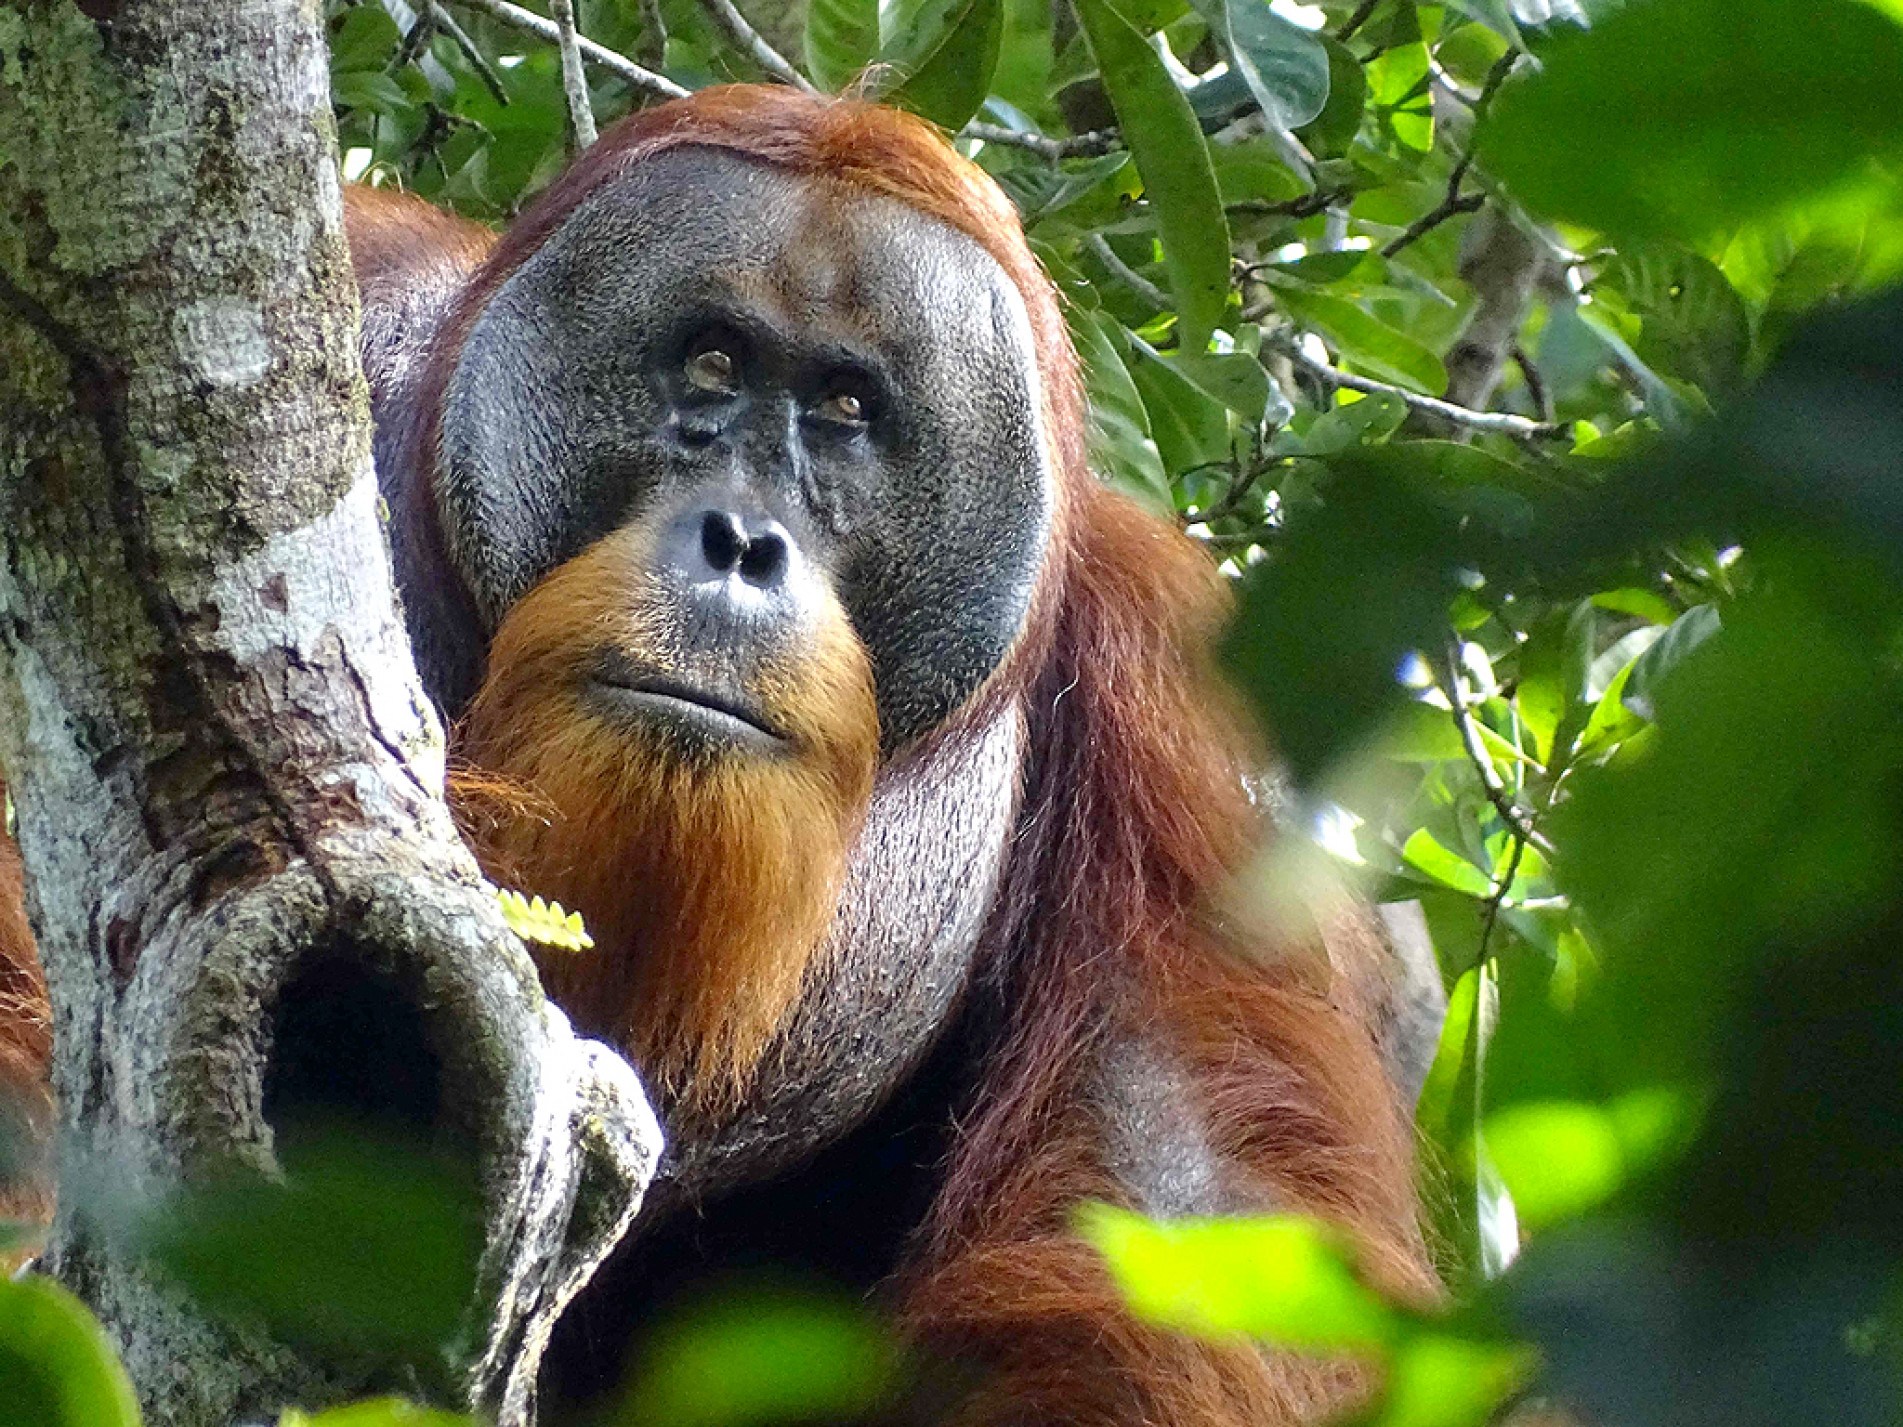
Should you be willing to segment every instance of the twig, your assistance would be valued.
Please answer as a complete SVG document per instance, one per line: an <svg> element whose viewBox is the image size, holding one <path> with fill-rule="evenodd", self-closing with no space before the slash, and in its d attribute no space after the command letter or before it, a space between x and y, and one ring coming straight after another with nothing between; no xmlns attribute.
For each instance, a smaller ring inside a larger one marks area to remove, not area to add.
<svg viewBox="0 0 1903 1427"><path fill-rule="evenodd" d="M815 86L789 61L775 50L752 26L730 0L701 0L702 7L731 40L745 50L760 67L785 83L809 93L817 93Z"/></svg>
<svg viewBox="0 0 1903 1427"><path fill-rule="evenodd" d="M1345 199L1352 197L1352 190L1343 188L1316 191L1283 201L1243 200L1225 205L1226 211L1257 215L1285 216L1293 218L1306 218L1325 211Z"/></svg>
<svg viewBox="0 0 1903 1427"><path fill-rule="evenodd" d="M1476 968L1484 967L1489 957L1489 946L1496 923L1510 889L1517 875L1529 840L1515 828L1510 831L1512 846L1507 865L1488 899L1474 964Z"/></svg>
<svg viewBox="0 0 1903 1427"><path fill-rule="evenodd" d="M1113 276L1126 286L1141 300L1156 310L1163 311L1171 309L1171 299L1164 291L1132 269L1118 256L1101 234L1092 234L1087 241L1092 252L1110 271Z"/></svg>
<svg viewBox="0 0 1903 1427"><path fill-rule="evenodd" d="M435 34L449 35L498 105L508 105L509 97L499 75L466 32L435 0L427 0L412 10L405 0L385 0L384 8L394 22L406 27L403 39L388 68L392 74L411 64L417 65L434 87L453 84L451 76L426 49Z"/></svg>
<svg viewBox="0 0 1903 1427"><path fill-rule="evenodd" d="M425 5L416 12L389 67L392 72L401 69L415 61L436 28L436 18L429 6Z"/></svg>
<svg viewBox="0 0 1903 1427"><path fill-rule="evenodd" d="M1113 129L1098 130L1061 138L1053 138L1035 132L1015 130L998 125L973 121L961 129L959 137L1024 149L1052 162L1071 157L1095 157L1115 151L1123 146L1122 134Z"/></svg>
<svg viewBox="0 0 1903 1427"><path fill-rule="evenodd" d="M1542 375L1537 365L1526 350L1516 341L1510 345L1509 355L1520 370L1530 398L1541 419L1550 422L1553 418L1553 405Z"/></svg>
<svg viewBox="0 0 1903 1427"><path fill-rule="evenodd" d="M1412 409L1485 433L1504 435L1518 439L1560 439L1570 434L1565 424L1537 421L1517 414L1479 411L1383 382L1342 371L1308 355L1293 338L1285 334L1265 334L1265 339L1309 375L1329 386L1350 389L1364 394L1396 396ZM1243 312L1243 321L1258 320L1272 310L1272 303L1264 303Z"/></svg>
<svg viewBox="0 0 1903 1427"><path fill-rule="evenodd" d="M1336 41L1346 43L1371 17L1382 0L1364 0L1333 35Z"/></svg>
<svg viewBox="0 0 1903 1427"><path fill-rule="evenodd" d="M439 0L429 0L426 10L436 30L450 38L500 106L506 106L511 102L500 75L467 31L447 10Z"/></svg>
<svg viewBox="0 0 1903 1427"><path fill-rule="evenodd" d="M1475 100L1475 96L1462 87L1458 80L1434 57L1429 55L1429 74L1431 79L1447 97L1470 111Z"/></svg>
<svg viewBox="0 0 1903 1427"><path fill-rule="evenodd" d="M570 123L571 153L578 154L595 143L597 133L581 57L577 46L577 34L573 0L549 0L550 15L557 27L563 87Z"/></svg>
<svg viewBox="0 0 1903 1427"><path fill-rule="evenodd" d="M1382 257L1392 257L1453 216L1478 210L1485 202L1485 194L1462 195L1461 190L1473 162L1474 146L1470 138L1468 146L1453 165L1442 202L1381 249ZM1510 50L1490 68L1481 91L1472 106L1473 123L1477 129L1500 86L1511 72L1518 58L1517 52Z"/></svg>
<svg viewBox="0 0 1903 1427"><path fill-rule="evenodd" d="M1231 534L1210 531L1195 537L1210 547L1227 555L1244 553L1251 547L1260 546L1266 548L1274 542L1280 532L1274 526L1262 526L1247 531Z"/></svg>
<svg viewBox="0 0 1903 1427"><path fill-rule="evenodd" d="M582 58L642 91L666 98L684 98L689 91L676 83L577 33L576 47ZM559 30L555 23L506 0L455 0L460 4L482 12L511 27L550 42L559 43Z"/></svg>
<svg viewBox="0 0 1903 1427"><path fill-rule="evenodd" d="M1186 526L1203 525L1235 514L1243 501L1274 462L1255 460L1244 470L1232 471L1230 483L1223 496L1205 509L1185 512L1181 522ZM1186 476L1194 472L1184 472Z"/></svg>
<svg viewBox="0 0 1903 1427"><path fill-rule="evenodd" d="M1450 190L1446 197L1434 208L1413 223L1401 234L1383 246L1380 251L1382 257L1393 257L1437 227L1456 215L1475 212L1485 204L1485 193L1458 194Z"/></svg>
<svg viewBox="0 0 1903 1427"><path fill-rule="evenodd" d="M1552 843L1537 829L1531 814L1516 803L1500 779L1497 771L1481 740L1478 727L1466 702L1461 679L1461 663L1458 640L1450 639L1445 654L1444 680L1455 724L1470 761L1476 769L1489 800L1516 838L1536 846L1549 857L1553 851Z"/></svg>

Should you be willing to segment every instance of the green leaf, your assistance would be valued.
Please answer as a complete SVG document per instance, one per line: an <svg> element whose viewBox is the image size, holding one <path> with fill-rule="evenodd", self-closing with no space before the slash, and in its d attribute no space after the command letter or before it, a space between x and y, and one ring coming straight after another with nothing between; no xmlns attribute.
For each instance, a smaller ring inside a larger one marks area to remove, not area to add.
<svg viewBox="0 0 1903 1427"><path fill-rule="evenodd" d="M1167 470L1178 473L1224 459L1229 453L1229 424L1225 406L1220 399L1189 378L1178 364L1167 359L1133 334L1128 334L1131 359L1126 367L1143 399L1151 433Z"/></svg>
<svg viewBox="0 0 1903 1427"><path fill-rule="evenodd" d="M382 69L340 71L332 76L332 103L343 108L365 109L382 114L394 114L413 108L414 102L395 77Z"/></svg>
<svg viewBox="0 0 1903 1427"><path fill-rule="evenodd" d="M1159 514L1173 517L1174 504L1169 481L1151 431L1143 400L1120 354L1121 338L1112 335L1110 319L1072 305L1068 311L1071 331L1084 367L1091 412L1089 438L1091 469Z"/></svg>
<svg viewBox="0 0 1903 1427"><path fill-rule="evenodd" d="M1100 200L1099 206L1116 205L1126 184L1119 178L1130 165L1129 155L1119 152L1073 164L1060 166L1037 165L1014 168L994 176L1018 208L1026 229L1049 218L1068 217L1064 210L1087 199ZM1095 208L1079 216L1087 226L1096 215ZM1126 186L1134 190L1137 182L1132 174Z"/></svg>
<svg viewBox="0 0 1903 1427"><path fill-rule="evenodd" d="M1216 145L1210 152L1224 204L1252 202L1269 203L1284 202L1308 192L1308 187L1290 168L1280 153L1268 139L1259 136L1238 143Z"/></svg>
<svg viewBox="0 0 1903 1427"><path fill-rule="evenodd" d="M1347 359L1367 374L1431 394L1444 393L1448 381L1441 359L1422 343L1344 298L1283 282L1275 282L1276 303L1296 321L1328 337Z"/></svg>
<svg viewBox="0 0 1903 1427"><path fill-rule="evenodd" d="M1430 499L1405 468L1375 462L1379 449L1347 451L1328 459L1335 476L1327 485L1324 502L1292 511L1278 544L1277 558L1252 567L1240 582L1240 608L1223 647L1228 667L1239 689L1255 700L1298 782L1311 782L1335 759L1353 752L1407 696L1395 674L1410 650L1436 647L1443 636L1455 562L1468 537L1452 512Z"/></svg>
<svg viewBox="0 0 1903 1427"><path fill-rule="evenodd" d="M1641 325L1633 347L1651 368L1693 383L1712 396L1724 394L1742 381L1751 344L1750 320L1743 301L1714 263L1690 251L1659 247L1627 247L1608 269L1601 286L1618 292Z"/></svg>
<svg viewBox="0 0 1903 1427"><path fill-rule="evenodd" d="M1433 148L1433 117L1429 52L1421 37L1418 16L1411 3L1397 10L1386 49L1369 61L1365 69L1370 101L1384 110L1397 140L1407 147L1423 154Z"/></svg>
<svg viewBox="0 0 1903 1427"><path fill-rule="evenodd" d="M1796 555L1765 542L1756 556L1777 566L1777 576L1726 607L1722 628L1683 653L1649 693L1657 721L1644 757L1579 770L1570 802L1555 810L1554 835L1570 852L1560 869L1563 881L1602 938L1621 1010L1600 1026L1624 1084L1681 1083L1707 1072L1725 1044L1716 1032L1754 957L1897 893L1903 845L1892 798L1894 771L1903 760L1892 685L1875 631L1895 629L1895 592L1866 565L1839 552ZM1682 646L1712 617L1683 621Z"/></svg>
<svg viewBox="0 0 1903 1427"><path fill-rule="evenodd" d="M1407 414L1407 405L1400 397L1385 393L1376 393L1338 404L1321 414L1299 438L1291 438L1292 448L1303 454L1325 456L1347 450L1379 444L1399 429Z"/></svg>
<svg viewBox="0 0 1903 1427"><path fill-rule="evenodd" d="M836 92L856 78L879 52L879 0L809 0L802 42L808 72L820 88Z"/></svg>
<svg viewBox="0 0 1903 1427"><path fill-rule="evenodd" d="M1321 113L1329 98L1331 70L1328 54L1319 36L1273 13L1267 0L1202 0L1197 7L1214 31L1226 31L1227 50L1265 117L1277 129L1292 130L1313 120Z"/></svg>
<svg viewBox="0 0 1903 1427"><path fill-rule="evenodd" d="M1229 297L1229 232L1206 143L1191 107L1160 58L1108 0L1079 0L1078 9L1104 84L1141 175L1152 207L1179 316L1181 350L1200 353L1221 319Z"/></svg>
<svg viewBox="0 0 1903 1427"><path fill-rule="evenodd" d="M1599 608L1631 616L1653 624L1670 624L1678 613L1670 602L1652 590L1639 587L1625 587L1601 591L1592 596L1593 603Z"/></svg>
<svg viewBox="0 0 1903 1427"><path fill-rule="evenodd" d="M1387 722L1379 750L1383 757L1406 762L1433 763L1459 760L1465 757L1465 748L1450 713L1425 702L1416 700L1403 704Z"/></svg>
<svg viewBox="0 0 1903 1427"><path fill-rule="evenodd" d="M1242 419L1246 426L1255 427L1262 422L1272 394L1268 374L1257 357L1241 352L1226 353L1181 354L1175 364L1185 377Z"/></svg>
<svg viewBox="0 0 1903 1427"><path fill-rule="evenodd" d="M349 9L330 34L330 63L334 72L385 68L393 58L402 40L402 32L382 5L364 5Z"/></svg>
<svg viewBox="0 0 1903 1427"><path fill-rule="evenodd" d="M1471 965L1456 979L1449 995L1436 1055L1415 1107L1419 1125L1449 1147L1471 1129L1472 1100L1471 1052L1480 1047L1481 1037L1475 1025L1482 980ZM1474 924L1471 899L1443 894L1421 898L1423 908L1444 910L1458 906L1467 928ZM1462 959L1470 963L1474 956L1462 946ZM1440 949L1447 938L1435 935L1436 946Z"/></svg>
<svg viewBox="0 0 1903 1427"><path fill-rule="evenodd" d="M479 1427L475 1419L464 1415L422 1406L401 1398L387 1397L364 1401L315 1413L289 1409L280 1416L278 1427Z"/></svg>
<svg viewBox="0 0 1903 1427"><path fill-rule="evenodd" d="M1510 0L1452 0L1452 8L1468 15L1508 39L1517 47L1521 47L1521 38Z"/></svg>
<svg viewBox="0 0 1903 1427"><path fill-rule="evenodd" d="M1401 1332L1401 1316L1355 1276L1341 1235L1322 1222L1297 1216L1228 1219L1184 1218L1161 1222L1106 1204L1088 1204L1077 1212L1078 1231L1101 1252L1121 1293L1140 1317L1208 1337L1242 1333L1268 1341L1306 1348L1379 1349Z"/></svg>
<svg viewBox="0 0 1903 1427"><path fill-rule="evenodd" d="M1575 758L1593 755L1637 736L1645 727L1645 721L1627 706L1624 700L1624 692L1637 656L1618 671L1609 682L1605 694L1598 700L1575 746Z"/></svg>
<svg viewBox="0 0 1903 1427"><path fill-rule="evenodd" d="M1624 688L1624 702L1642 718L1653 717L1655 695L1660 683L1680 665L1684 659L1720 630L1721 616L1716 605L1702 605L1693 608L1673 622L1645 653L1634 660Z"/></svg>
<svg viewBox="0 0 1903 1427"><path fill-rule="evenodd" d="M900 71L904 78L881 96L882 101L915 112L952 132L962 127L983 105L999 58L1003 29L1003 0L925 0L908 15L900 42L882 57Z"/></svg>
<svg viewBox="0 0 1903 1427"><path fill-rule="evenodd" d="M1338 156L1348 151L1360 129L1368 89L1366 75L1359 61L1347 47L1331 37L1317 36L1326 51L1328 63L1328 93L1325 105L1307 124L1299 128L1298 135L1311 152L1322 158Z"/></svg>
<svg viewBox="0 0 1903 1427"><path fill-rule="evenodd" d="M1606 1202L1624 1183L1626 1168L1618 1133L1606 1109L1583 1101L1523 1102L1490 1115L1485 1122L1485 1143L1513 1198L1516 1212L1524 1228L1540 1229Z"/></svg>
<svg viewBox="0 0 1903 1427"><path fill-rule="evenodd" d="M1488 876L1469 862L1447 849L1425 828L1417 828L1408 838L1402 850L1403 859L1429 877L1447 887L1477 898L1489 898L1495 889Z"/></svg>
<svg viewBox="0 0 1903 1427"><path fill-rule="evenodd" d="M1619 235L1695 240L1838 185L1874 157L1894 157L1903 147L1903 29L1870 6L1849 0L1674 0L1628 5L1589 31L1558 34L1542 52L1542 71L1501 90L1480 139L1480 162L1533 209Z"/></svg>
<svg viewBox="0 0 1903 1427"><path fill-rule="evenodd" d="M0 1421L19 1427L138 1427L140 1415L131 1385L104 1330L78 1298L52 1280L34 1277L14 1281L0 1280Z"/></svg>
<svg viewBox="0 0 1903 1427"><path fill-rule="evenodd" d="M1535 625L1521 648L1516 708L1534 739L1535 749L1550 763L1561 761L1589 711L1586 704L1597 620L1589 600L1558 610Z"/></svg>
<svg viewBox="0 0 1903 1427"><path fill-rule="evenodd" d="M620 1427L764 1427L768 1424L865 1420L894 1387L898 1360L894 1346L877 1322L857 1303L814 1293L758 1291L726 1294L700 1301L675 1315L642 1347L625 1403L612 1419Z"/></svg>

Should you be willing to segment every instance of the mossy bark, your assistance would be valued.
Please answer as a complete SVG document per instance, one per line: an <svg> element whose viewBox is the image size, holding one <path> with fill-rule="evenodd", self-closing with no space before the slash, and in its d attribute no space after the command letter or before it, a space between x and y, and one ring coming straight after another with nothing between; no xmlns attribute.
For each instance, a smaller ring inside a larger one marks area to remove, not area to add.
<svg viewBox="0 0 1903 1427"><path fill-rule="evenodd" d="M275 1130L266 1114L282 989L316 958L355 965L411 1000L422 1043L399 1052L433 1057L442 1087L431 1130L475 1159L484 1189L489 1245L463 1345L416 1373L447 1397L527 1420L533 1367L554 1313L626 1228L658 1150L651 1114L624 1062L570 1034L499 915L442 802L442 738L401 634L379 519L317 0L32 0L0 14L0 738L54 1010L64 1194L46 1265L92 1302L119 1341L152 1422L197 1427L333 1400L363 1386L358 1368L210 1319L84 1212L82 1185L100 1176L153 1201L234 1167L277 1173Z"/></svg>

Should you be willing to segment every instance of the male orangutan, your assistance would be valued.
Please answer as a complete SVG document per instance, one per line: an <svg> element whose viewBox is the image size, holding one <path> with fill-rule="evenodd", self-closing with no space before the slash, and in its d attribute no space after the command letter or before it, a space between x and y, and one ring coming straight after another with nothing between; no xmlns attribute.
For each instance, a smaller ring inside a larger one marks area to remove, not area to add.
<svg viewBox="0 0 1903 1427"><path fill-rule="evenodd" d="M548 989L583 1027L626 1048L657 1094L671 1149L618 1276L623 1296L658 1292L698 1267L795 1254L882 1290L916 1342L969 1368L960 1423L1258 1427L1315 1420L1359 1388L1349 1365L1159 1332L1132 1319L1070 1221L1079 1202L1099 1198L1160 1215L1306 1210L1345 1226L1374 1279L1402 1292L1432 1292L1416 1221L1408 1114L1379 1057L1383 945L1364 912L1337 910L1308 939L1254 936L1225 905L1224 884L1265 832L1244 780L1260 758L1206 664L1224 606L1219 578L1193 542L1099 484L1085 465L1085 404L1058 302L998 188L919 120L868 105L743 85L644 111L611 131L499 238L400 195L354 193L348 214L398 577L424 678L456 725L460 812L491 876L583 912L597 949L544 959ZM588 1345L573 1333L551 1371L585 1376Z"/></svg>

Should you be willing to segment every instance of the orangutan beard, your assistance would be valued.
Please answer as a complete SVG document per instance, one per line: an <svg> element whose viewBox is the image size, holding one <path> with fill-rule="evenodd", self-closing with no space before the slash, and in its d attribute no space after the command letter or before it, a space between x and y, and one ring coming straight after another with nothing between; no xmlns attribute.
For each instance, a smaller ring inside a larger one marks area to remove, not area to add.
<svg viewBox="0 0 1903 1427"><path fill-rule="evenodd" d="M773 1037L789 1016L832 924L850 850L870 796L879 751L870 662L841 609L821 624L795 664L765 672L752 692L786 741L779 752L698 745L672 730L606 717L586 700L587 670L605 644L666 668L682 652L667 647L665 611L657 617L632 538L618 534L561 567L511 609L491 645L487 680L456 734L451 794L464 830L490 879L581 913L596 946L580 953L537 949L545 986L581 1028L621 1045L664 1099L712 1112L741 1098Z"/></svg>

